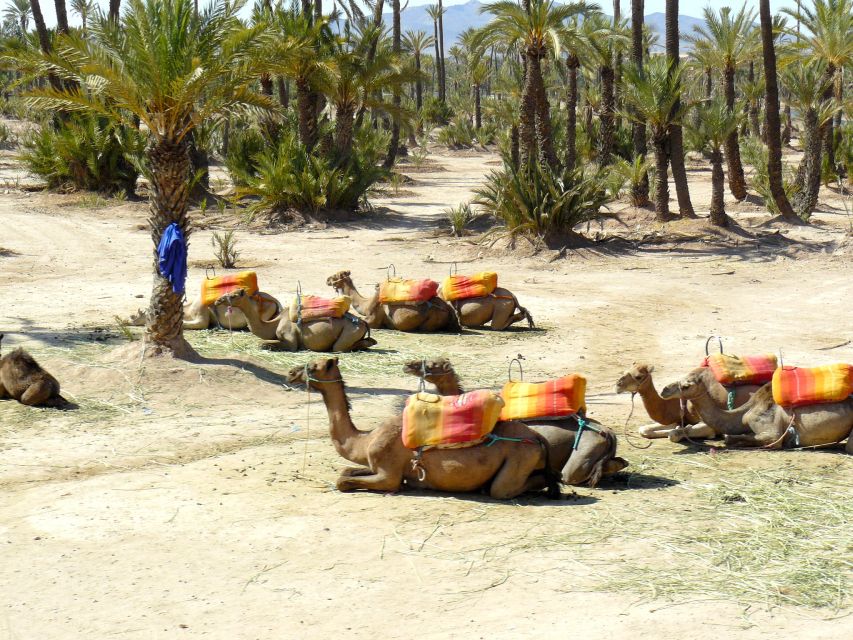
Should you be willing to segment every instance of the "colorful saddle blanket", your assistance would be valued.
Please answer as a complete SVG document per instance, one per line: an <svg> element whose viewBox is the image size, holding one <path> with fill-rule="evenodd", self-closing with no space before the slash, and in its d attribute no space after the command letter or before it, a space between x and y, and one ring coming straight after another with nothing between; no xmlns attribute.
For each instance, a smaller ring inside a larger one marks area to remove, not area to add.
<svg viewBox="0 0 853 640"><path fill-rule="evenodd" d="M586 378L575 373L542 383L507 382L500 393L505 403L500 420L521 420L539 418L562 418L586 410L585 401Z"/></svg>
<svg viewBox="0 0 853 640"><path fill-rule="evenodd" d="M204 279L202 282L201 299L204 306L210 306L214 304L216 300L227 293L240 289L244 289L251 296L259 292L256 272L252 271L244 271L234 274Z"/></svg>
<svg viewBox="0 0 853 640"><path fill-rule="evenodd" d="M403 414L402 440L405 446L411 450L429 446L450 446L466 444L476 444L493 431L505 402L496 394L487 390L479 390L455 396L441 396L423 392L412 395L407 400Z"/></svg>
<svg viewBox="0 0 853 640"><path fill-rule="evenodd" d="M380 302L384 304L394 303L417 302L423 302L431 299L436 296L439 287L438 283L430 279L416 280L397 278L391 278L381 284L379 294Z"/></svg>
<svg viewBox="0 0 853 640"><path fill-rule="evenodd" d="M442 285L442 296L445 300L452 301L470 298L487 296L494 292L497 287L497 274L494 272L480 272L471 276L457 275L452 275L445 279Z"/></svg>
<svg viewBox="0 0 853 640"><path fill-rule="evenodd" d="M726 386L751 385L763 385L770 381L777 366L777 359L775 355L746 356L741 357L721 353L708 356L704 360L702 366L709 367L719 383Z"/></svg>
<svg viewBox="0 0 853 640"><path fill-rule="evenodd" d="M795 407L816 404L842 402L853 393L853 365L840 363L831 365L809 368L804 368L784 366L776 370L772 379L772 388L774 403L786 407Z"/></svg>
<svg viewBox="0 0 853 640"><path fill-rule="evenodd" d="M333 318L342 318L350 308L351 300L348 296L342 296L330 299L309 295L303 295L295 297L291 304L289 312L291 321L294 322Z"/></svg>

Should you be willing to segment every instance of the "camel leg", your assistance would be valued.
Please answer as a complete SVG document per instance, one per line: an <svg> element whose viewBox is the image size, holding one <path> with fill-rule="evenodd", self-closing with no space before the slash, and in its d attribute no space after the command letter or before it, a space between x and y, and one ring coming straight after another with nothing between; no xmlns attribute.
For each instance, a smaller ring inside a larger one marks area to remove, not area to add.
<svg viewBox="0 0 853 640"><path fill-rule="evenodd" d="M184 330L204 330L209 328L211 324L211 313L205 306L199 314L186 316L184 317L183 326Z"/></svg>
<svg viewBox="0 0 853 640"><path fill-rule="evenodd" d="M347 352L357 350L356 345L361 343L367 332L367 326L351 324L349 326L345 326L330 350L334 352Z"/></svg>
<svg viewBox="0 0 853 640"><path fill-rule="evenodd" d="M289 344L276 340L261 341L260 349L264 350L275 351L283 351L294 352L298 350L296 346Z"/></svg>
<svg viewBox="0 0 853 640"><path fill-rule="evenodd" d="M489 329L497 331L504 330L514 322L516 322L520 319L512 314L515 306L513 301L501 299L493 299L493 311Z"/></svg>
<svg viewBox="0 0 853 640"><path fill-rule="evenodd" d="M22 395L20 399L21 404L29 406L34 406L41 405L49 399L53 390L51 385L42 381L31 385Z"/></svg>
<svg viewBox="0 0 853 640"><path fill-rule="evenodd" d="M2 383L0 383L0 399L7 399L11 397L6 390Z"/></svg>
<svg viewBox="0 0 853 640"><path fill-rule="evenodd" d="M656 423L652 423L652 424L639 427L638 430L639 435L648 439L656 439L669 437L671 431L678 428L676 424L663 425Z"/></svg>
<svg viewBox="0 0 853 640"><path fill-rule="evenodd" d="M853 455L853 432L848 435L847 442L845 448L846 453ZM2 394L0 394L0 398L2 398Z"/></svg>
<svg viewBox="0 0 853 640"><path fill-rule="evenodd" d="M347 491L359 490L378 491L398 491L402 483L402 474L393 475L384 470L380 470L370 475L356 476L341 475L336 482L337 489L342 492Z"/></svg>
<svg viewBox="0 0 853 640"><path fill-rule="evenodd" d="M366 467L344 467L341 472L341 477L369 476L373 474L373 472L370 468Z"/></svg>
<svg viewBox="0 0 853 640"><path fill-rule="evenodd" d="M489 492L492 498L505 500L514 498L524 492L531 480L531 476L540 460L540 452L538 448L534 449L532 445L510 443L515 448L527 447L527 451L520 450L510 451L500 469L494 477L491 484Z"/></svg>
<svg viewBox="0 0 853 640"><path fill-rule="evenodd" d="M673 442L679 442L686 438L697 440L712 439L717 436L716 431L711 427L703 423L699 423L692 425L688 425L682 428L676 428L671 430L668 437Z"/></svg>
<svg viewBox="0 0 853 640"><path fill-rule="evenodd" d="M781 449L784 444L783 436L787 428L781 430L756 434L732 435L726 435L724 438L725 444L730 447L737 448L767 447L774 449Z"/></svg>

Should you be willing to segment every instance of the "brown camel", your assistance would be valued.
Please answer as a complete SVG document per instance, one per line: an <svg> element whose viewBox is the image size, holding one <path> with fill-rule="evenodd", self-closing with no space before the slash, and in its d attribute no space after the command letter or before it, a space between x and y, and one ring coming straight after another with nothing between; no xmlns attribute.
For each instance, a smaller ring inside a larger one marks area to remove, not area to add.
<svg viewBox="0 0 853 640"><path fill-rule="evenodd" d="M293 368L288 374L288 382L306 384L322 395L328 413L331 437L336 450L343 458L362 466L344 470L336 484L340 491L367 490L392 492L399 490L402 484L418 488L452 492L472 492L487 488L490 496L497 499L511 499L526 491L541 488L543 474L548 475L548 449L538 436L523 424L516 422L499 423L494 432L496 436L526 440L522 442L496 440L492 443L462 448L438 448L424 451L418 463L414 451L405 448L402 441L402 415L390 418L371 431L360 431L353 424L344 385L336 358L315 360L307 365ZM549 479L549 495L560 495L556 482Z"/></svg>
<svg viewBox="0 0 853 640"><path fill-rule="evenodd" d="M622 458L615 456L617 444L616 438L612 431L594 420L584 418L594 429L584 428L578 436L578 418L574 416L558 420L520 420L548 442L550 452L549 460L552 471L560 476L563 483L569 485L579 485L585 483L594 488L602 476L618 472L627 467L629 463ZM405 373L419 377L434 385L440 395L458 395L464 392L454 368L446 358L434 360L416 360L405 364L403 368Z"/></svg>
<svg viewBox="0 0 853 640"><path fill-rule="evenodd" d="M419 331L425 332L446 331L460 331L458 320L454 312L446 302L437 296L427 301L419 303L380 303L378 285L372 297L366 298L360 295L352 281L350 271L341 271L327 278L327 284L332 287L339 293L349 296L352 301L353 308L364 317L370 328L385 328L408 332Z"/></svg>
<svg viewBox="0 0 853 640"><path fill-rule="evenodd" d="M208 306L203 305L200 297L190 302L185 304L183 326L184 330L203 330L218 326L224 329L233 330L243 330L248 329L248 321L240 309L232 308L229 315L227 306L216 305ZM253 295L259 304L259 313L262 320L269 321L278 316L282 312L282 307L279 301L271 295L264 292L259 292ZM147 310L140 309L123 323L132 326L145 326L147 322Z"/></svg>
<svg viewBox="0 0 853 640"><path fill-rule="evenodd" d="M484 326L488 323L491 330L504 330L513 324L526 319L529 327L534 329L535 323L528 310L519 304L514 294L505 288L496 288L492 294L485 296L468 298L448 302L455 311L462 326L471 328Z"/></svg>
<svg viewBox="0 0 853 640"><path fill-rule="evenodd" d="M711 372L704 367L694 370L684 378L668 385L660 392L663 398L684 397L690 399L706 423L718 433L724 435L726 444L735 447L758 447L777 449L787 446L816 446L837 443L847 438L846 452L853 453L853 440L849 437L853 429L853 396L841 402L809 405L793 409L774 404L771 383L764 385L747 403L732 411L723 410L710 396L708 389L711 383L715 381Z"/></svg>
<svg viewBox="0 0 853 640"><path fill-rule="evenodd" d="M19 347L7 355L0 358L0 399L14 399L25 405L32 406L40 406L63 409L72 407L71 403L61 396L59 382L39 365L31 355ZM0 334L0 343L4 335Z"/></svg>
<svg viewBox="0 0 853 640"><path fill-rule="evenodd" d="M369 328L365 322L348 313L342 318L329 318L312 320L296 323L291 321L289 313L285 310L275 318L266 322L259 317L258 304L244 289L239 289L219 297L215 304L239 308L245 315L252 333L265 341L264 348L292 351L302 350L342 352L364 350L376 344L375 340L369 336Z"/></svg>
<svg viewBox="0 0 853 640"><path fill-rule="evenodd" d="M656 390L652 377L654 367L643 363L636 363L619 378L616 384L616 393L624 393L639 394L649 417L657 423L640 427L639 434L650 439L671 437L673 428L697 425L689 431L689 438L712 438L716 435L713 430L702 424L701 416L691 402L677 398L663 399ZM745 403L761 387L757 385L744 385L734 387L733 407L738 407ZM728 389L716 381L712 376L713 384L709 388L710 397L722 408L728 407Z"/></svg>

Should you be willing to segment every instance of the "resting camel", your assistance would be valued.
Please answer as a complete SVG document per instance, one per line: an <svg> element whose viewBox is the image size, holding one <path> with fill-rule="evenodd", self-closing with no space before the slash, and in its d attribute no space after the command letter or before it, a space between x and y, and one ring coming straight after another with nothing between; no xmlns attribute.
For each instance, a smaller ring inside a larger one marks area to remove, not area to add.
<svg viewBox="0 0 853 640"><path fill-rule="evenodd" d="M496 288L493 293L487 296L468 298L448 302L455 311L462 326L471 328L484 326L488 323L491 330L504 330L513 324L526 319L529 327L534 329L535 323L529 311L518 303L517 298L509 290L502 288Z"/></svg>
<svg viewBox="0 0 853 640"><path fill-rule="evenodd" d="M25 405L32 406L40 406L63 409L72 407L71 403L61 396L59 382L39 365L31 355L19 347L7 355L0 358L0 399L14 399ZM1 343L4 334L0 334Z"/></svg>
<svg viewBox="0 0 853 640"><path fill-rule="evenodd" d="M723 410L711 397L708 390L711 382L716 382L708 368L698 368L677 382L668 385L660 392L663 398L684 397L691 400L705 422L718 433L724 435L726 444L733 447L758 447L777 449L787 446L814 446L837 443L847 438L846 452L853 454L853 440L849 437L853 429L853 396L842 402L810 405L792 409L783 407L773 402L771 383L762 386L747 403L732 411Z"/></svg>
<svg viewBox="0 0 853 640"><path fill-rule="evenodd" d="M350 271L341 271L327 278L327 284L341 294L351 297L353 308L364 317L370 328L385 328L408 332L417 331L429 332L440 331L459 331L460 329L456 315L446 302L437 296L427 301L419 303L394 303L386 304L380 303L378 285L372 297L366 298L360 295L353 284Z"/></svg>
<svg viewBox="0 0 853 640"><path fill-rule="evenodd" d="M184 304L184 313L183 326L184 330L203 330L217 326L231 330L243 330L248 328L247 319L241 310L232 308L229 316L227 306L215 305L205 307L200 297L191 302ZM268 293L258 292L255 296L259 304L259 313L262 320L269 321L278 316L282 312L282 307L279 301ZM147 322L147 310L140 309L126 320L125 324L132 326L145 326Z"/></svg>
<svg viewBox="0 0 853 640"><path fill-rule="evenodd" d="M487 488L490 496L497 499L511 499L526 491L541 488L542 482L538 469L548 477L548 449L538 436L523 424L516 422L499 423L494 434L505 437L525 439L529 442L512 442L497 440L492 443L462 448L437 448L423 452L419 465L415 464L415 452L406 448L402 441L402 415L390 418L371 431L360 431L353 424L344 385L336 358L315 360L308 365L295 367L288 373L288 382L305 384L322 395L328 413L331 437L336 450L343 458L362 466L344 470L335 484L340 491L365 490L395 492L404 484L411 487L452 492L472 492ZM549 495L560 495L555 478L548 478Z"/></svg>
<svg viewBox="0 0 853 640"><path fill-rule="evenodd" d="M519 421L532 429L547 441L550 452L549 460L552 471L560 476L563 483L569 485L579 485L586 482L591 487L595 487L602 476L618 472L629 465L622 457L615 457L617 442L614 433L594 420L585 420L598 430L585 429L581 431L581 437L576 443L578 424L576 417L568 417L560 420L539 420L535 419ZM464 392L454 368L446 358L435 360L415 360L404 365L403 372L419 377L434 385L440 395L458 395Z"/></svg>
<svg viewBox="0 0 853 640"><path fill-rule="evenodd" d="M695 425L689 432L689 436L695 438L715 438L715 432L705 425L701 424L702 420L695 406L688 400L683 401L678 398L663 399L657 392L652 378L653 366L641 363L635 363L616 382L616 393L624 393L639 394L649 417L658 424L640 427L639 434L650 439L671 437L674 427L681 426ZM757 385L742 385L733 387L734 394L734 407L738 407L745 403L761 387ZM722 408L728 407L728 389L719 383L711 376L713 383L709 388L710 397ZM681 438L673 437L676 441Z"/></svg>
<svg viewBox="0 0 853 640"><path fill-rule="evenodd" d="M265 341L263 348L279 349L289 351L306 350L341 352L363 350L375 345L376 341L369 336L369 328L365 322L348 313L342 318L328 318L305 321L301 324L292 322L287 309L274 318L265 322L259 315L258 304L244 289L238 289L220 297L215 304L239 308L245 316L252 333Z"/></svg>

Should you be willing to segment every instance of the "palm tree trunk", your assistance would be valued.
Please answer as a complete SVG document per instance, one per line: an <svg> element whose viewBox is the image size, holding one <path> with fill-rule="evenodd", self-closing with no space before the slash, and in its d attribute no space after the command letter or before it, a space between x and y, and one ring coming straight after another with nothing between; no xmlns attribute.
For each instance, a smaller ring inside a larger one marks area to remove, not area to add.
<svg viewBox="0 0 853 640"><path fill-rule="evenodd" d="M434 37L435 59L435 77L436 91L438 99L442 101L441 68L441 57L439 41L438 21L437 18L434 22Z"/></svg>
<svg viewBox="0 0 853 640"><path fill-rule="evenodd" d="M30 0L31 7L35 24L41 51L45 54L49 54L52 50L50 36L46 26L40 5L39 0ZM48 79L53 89L57 90L61 88L61 83L58 77L54 74L50 72Z"/></svg>
<svg viewBox="0 0 853 640"><path fill-rule="evenodd" d="M834 175L839 171L836 165L835 142L835 118L833 117L828 119L824 126L824 152L826 155L831 174ZM840 84L838 84L838 70L831 64L832 74L826 73L830 76L827 91L827 98L833 102L836 108L840 108L841 104L841 95Z"/></svg>
<svg viewBox="0 0 853 640"><path fill-rule="evenodd" d="M353 136L355 120L355 110L351 108L342 108L336 113L335 124L335 147L339 162L343 164L347 162L351 155L353 144Z"/></svg>
<svg viewBox="0 0 853 640"><path fill-rule="evenodd" d="M527 62L521 98L519 124L519 141L520 163L523 168L536 161L537 156L535 147L536 139L536 87L531 70L535 60L538 69L538 58L532 57L525 57Z"/></svg>
<svg viewBox="0 0 853 640"><path fill-rule="evenodd" d="M670 137L669 146L670 160L680 213L684 217L695 217L695 213L691 202L684 159L685 155L684 149L682 128L680 123L671 123L670 128ZM675 70L680 63L680 45L678 21L678 0L666 0L666 49L671 71ZM679 99L674 106L673 111L677 113L681 108Z"/></svg>
<svg viewBox="0 0 853 640"><path fill-rule="evenodd" d="M510 133L510 158L514 169L518 169L520 165L520 141L519 126L513 123Z"/></svg>
<svg viewBox="0 0 853 640"><path fill-rule="evenodd" d="M416 109L419 116L421 114L423 103L423 83L420 77L421 71L421 57L419 51L414 55L415 67L418 77L415 84L416 93L415 95Z"/></svg>
<svg viewBox="0 0 853 640"><path fill-rule="evenodd" d="M759 122L759 110L758 101L755 99L751 99L749 105L749 115L751 135L756 136L761 136L761 130ZM748 69L748 80L751 84L755 82L754 62L750 61Z"/></svg>
<svg viewBox="0 0 853 640"><path fill-rule="evenodd" d="M577 56L571 55L567 62L568 85L567 108L567 122L565 166L566 170L573 171L576 165L577 151L576 147L577 125L578 81L578 71L580 64Z"/></svg>
<svg viewBox="0 0 853 640"><path fill-rule="evenodd" d="M729 189L736 200L741 201L746 198L747 192L744 172L739 150L738 130L734 130L725 141L725 156L727 161ZM730 112L734 112L735 98L735 87L734 83L735 71L733 67L727 65L724 69L724 93L727 106Z"/></svg>
<svg viewBox="0 0 853 640"><path fill-rule="evenodd" d="M57 23L57 34L68 34L69 28L65 0L54 0Z"/></svg>
<svg viewBox="0 0 853 640"><path fill-rule="evenodd" d="M146 329L146 339L154 348L154 353L168 352L178 357L185 357L193 353L183 337L183 295L174 293L171 283L160 274L158 262L157 248L164 232L170 224L177 223L187 240L191 231L187 215L191 169L189 148L186 142L159 141L148 148L147 156L151 177L149 221L154 249L154 279Z"/></svg>
<svg viewBox="0 0 853 640"><path fill-rule="evenodd" d="M720 149L714 149L710 155L710 160L712 168L712 194L710 212L710 222L714 225L726 227L728 223L728 219L725 212L724 203L725 179L723 167L723 157Z"/></svg>
<svg viewBox="0 0 853 640"><path fill-rule="evenodd" d="M712 98L713 88L713 71L712 67L707 67L705 70L705 97L708 101Z"/></svg>
<svg viewBox="0 0 853 640"><path fill-rule="evenodd" d="M804 149L803 158L799 167L796 182L798 188L791 204L801 219L807 219L816 208L821 182L822 158L823 147L816 109L810 108L803 115L804 139Z"/></svg>
<svg viewBox="0 0 853 640"><path fill-rule="evenodd" d="M282 76L278 76L277 79L277 88L279 103L285 111L289 108L290 97L289 86L289 81Z"/></svg>
<svg viewBox="0 0 853 640"><path fill-rule="evenodd" d="M438 18L438 43L440 60L439 83L440 101L446 102L446 72L444 39L443 18L443 4L442 0L438 0L439 15Z"/></svg>
<svg viewBox="0 0 853 640"><path fill-rule="evenodd" d="M656 220L660 222L670 221L669 200L667 138L665 135L655 135L653 142L655 157L656 176L655 177L655 204Z"/></svg>
<svg viewBox="0 0 853 640"><path fill-rule="evenodd" d="M479 84L475 84L473 88L474 94L475 109L474 120L475 129L478 131L481 129L482 121L481 96L481 88Z"/></svg>
<svg viewBox="0 0 853 640"><path fill-rule="evenodd" d="M313 95L307 82L304 78L298 78L296 81L297 105L300 142L309 150L313 148L316 142L317 131L315 105Z"/></svg>
<svg viewBox="0 0 853 640"><path fill-rule="evenodd" d="M109 0L109 9L108 16L110 20L117 22L119 18L121 0Z"/></svg>
<svg viewBox="0 0 853 640"><path fill-rule="evenodd" d="M541 59L537 56L533 65L529 65L528 71L531 75L531 79L535 85L535 96L536 114L535 121L536 139L541 151L542 157L552 169L556 169L559 165L553 143L553 136L550 112L550 107L543 77L541 71Z"/></svg>
<svg viewBox="0 0 853 640"><path fill-rule="evenodd" d="M768 161L768 170L770 190L775 203L782 217L789 221L800 221L793 209L784 190L783 182L782 151L780 125L779 98L777 80L775 48L773 38L773 22L768 0L760 0L760 17L766 93L765 107L767 131Z"/></svg>
<svg viewBox="0 0 853 640"><path fill-rule="evenodd" d="M643 46L644 0L632 0L632 61L635 67L642 73L644 55ZM646 127L644 123L635 120L632 126L632 137L634 156L643 158L647 155ZM636 185L632 187L632 200L639 206L646 206L649 201L649 182L648 173L644 173L642 180Z"/></svg>
<svg viewBox="0 0 853 640"><path fill-rule="evenodd" d="M782 133L782 141L785 146L790 145L792 134L792 114L790 104L786 104L784 108L785 122L784 127Z"/></svg>
<svg viewBox="0 0 853 640"><path fill-rule="evenodd" d="M599 162L601 166L606 166L612 163L612 154L615 132L614 111L615 113L615 97L614 88L615 76L613 68L609 65L605 65L600 68L602 87L602 110L600 118L601 126L601 138L600 157Z"/></svg>
<svg viewBox="0 0 853 640"><path fill-rule="evenodd" d="M401 36L401 11L400 0L392 0L392 49L394 53L399 55L402 47ZM400 127L399 120L395 117L392 123L391 138L385 160L383 165L386 169L390 169L394 164L399 150L400 134ZM395 88L393 93L392 102L395 107L399 108L401 104L401 97L399 89Z"/></svg>

